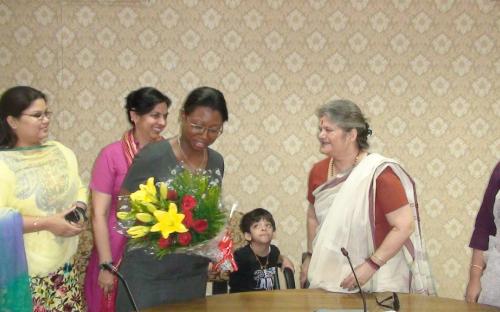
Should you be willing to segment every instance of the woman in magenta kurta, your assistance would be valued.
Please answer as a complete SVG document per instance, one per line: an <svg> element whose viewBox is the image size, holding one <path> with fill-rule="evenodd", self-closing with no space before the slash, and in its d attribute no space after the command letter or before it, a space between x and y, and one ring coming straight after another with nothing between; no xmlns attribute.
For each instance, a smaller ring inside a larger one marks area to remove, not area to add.
<svg viewBox="0 0 500 312"><path fill-rule="evenodd" d="M117 231L116 209L118 196L122 183L135 156L142 147L151 142L161 140L161 133L166 126L166 120L171 102L169 98L156 89L149 87L145 87L132 92L126 97L126 105L127 117L133 128L124 134L121 140L110 144L102 149L94 164L90 186L92 198L94 245L87 268L85 280L85 294L88 312L101 311L114 311L117 286L117 279L109 272L101 269L101 264L110 263L119 267L123 255L127 239Z"/></svg>
<svg viewBox="0 0 500 312"><path fill-rule="evenodd" d="M469 246L473 249L469 273L469 281L466 290L465 298L467 302L473 303L477 302L494 306L500 307L500 220L500 162L498 162L493 171L483 197L483 200L477 215L473 232Z"/></svg>

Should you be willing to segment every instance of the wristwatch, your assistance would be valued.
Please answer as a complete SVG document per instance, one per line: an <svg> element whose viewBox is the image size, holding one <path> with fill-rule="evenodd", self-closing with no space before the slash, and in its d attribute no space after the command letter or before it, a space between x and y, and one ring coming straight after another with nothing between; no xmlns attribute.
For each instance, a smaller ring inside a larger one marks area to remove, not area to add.
<svg viewBox="0 0 500 312"><path fill-rule="evenodd" d="M306 251L308 252L303 252L302 255L302 263L308 258L312 257L312 252Z"/></svg>
<svg viewBox="0 0 500 312"><path fill-rule="evenodd" d="M106 266L108 265L112 267L114 267L114 265L112 261L108 262L104 262L99 264L100 271L101 270L108 270L108 268Z"/></svg>

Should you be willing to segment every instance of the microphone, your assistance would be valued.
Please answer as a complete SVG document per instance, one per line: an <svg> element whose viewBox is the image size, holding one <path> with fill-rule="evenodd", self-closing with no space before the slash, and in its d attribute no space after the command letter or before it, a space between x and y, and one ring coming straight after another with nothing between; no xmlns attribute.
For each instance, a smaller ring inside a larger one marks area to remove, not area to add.
<svg viewBox="0 0 500 312"><path fill-rule="evenodd" d="M356 274L352 264L351 260L347 251L343 246L341 249L342 254L346 257L350 266L352 272L354 276L360 294L362 298L363 304L363 311L366 312L367 312L366 302L364 294L362 290Z"/></svg>
<svg viewBox="0 0 500 312"><path fill-rule="evenodd" d="M126 281L116 267L114 266L110 263L105 263L101 264L103 268L117 276L124 286L125 288L130 301L133 307L134 311L139 312L138 308L127 283Z"/></svg>
<svg viewBox="0 0 500 312"><path fill-rule="evenodd" d="M359 289L359 292L361 295L363 303L363 310L359 309L320 309L314 311L316 312L362 312L360 311L366 312L368 311L366 306L366 302L365 297L360 285L353 267L348 253L346 249L342 247L341 250L342 254L346 257L349 263L352 272L355 278L356 283Z"/></svg>

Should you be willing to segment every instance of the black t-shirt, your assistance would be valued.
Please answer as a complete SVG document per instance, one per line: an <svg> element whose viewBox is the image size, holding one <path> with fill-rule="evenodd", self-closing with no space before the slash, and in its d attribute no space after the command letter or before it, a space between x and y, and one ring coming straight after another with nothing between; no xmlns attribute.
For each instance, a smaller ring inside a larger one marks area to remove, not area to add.
<svg viewBox="0 0 500 312"><path fill-rule="evenodd" d="M259 261L251 249L249 244L233 252L239 270L230 274L229 284L231 293L261 290L270 290L274 289L274 277L277 276L277 268L280 251L276 246L270 244L270 253L265 257L258 257Z"/></svg>

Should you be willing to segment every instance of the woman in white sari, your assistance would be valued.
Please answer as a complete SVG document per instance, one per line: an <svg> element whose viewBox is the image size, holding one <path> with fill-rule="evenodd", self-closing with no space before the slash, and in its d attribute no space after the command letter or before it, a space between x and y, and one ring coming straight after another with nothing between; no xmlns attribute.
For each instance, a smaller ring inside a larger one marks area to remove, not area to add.
<svg viewBox="0 0 500 312"><path fill-rule="evenodd" d="M371 292L381 292L386 291L434 294L434 289L425 252L423 246L414 184L411 178L396 161L368 151L367 137L372 133L365 118L357 105L347 100L335 100L324 105L318 109L320 151L329 157L314 165L310 173L308 198L311 203L307 213L307 227L308 251L302 266L301 285L309 283L311 288L321 288L335 292L350 292L358 288L346 258L341 251L343 247L349 252L355 271L363 290Z"/></svg>

